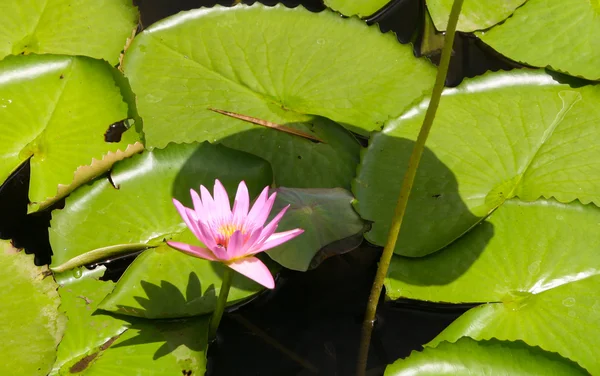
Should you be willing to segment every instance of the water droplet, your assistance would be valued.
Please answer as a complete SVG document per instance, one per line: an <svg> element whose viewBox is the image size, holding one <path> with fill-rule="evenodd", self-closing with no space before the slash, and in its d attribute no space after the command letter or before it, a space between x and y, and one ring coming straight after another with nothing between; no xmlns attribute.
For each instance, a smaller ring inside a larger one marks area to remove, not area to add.
<svg viewBox="0 0 600 376"><path fill-rule="evenodd" d="M321 38L320 38L316 40L317 44L322 45L324 45L326 43L325 39Z"/></svg>
<svg viewBox="0 0 600 376"><path fill-rule="evenodd" d="M600 301L595 301L594 305L592 306L592 310L596 313L600 313Z"/></svg>
<svg viewBox="0 0 600 376"><path fill-rule="evenodd" d="M82 277L82 270L78 268L74 270L73 276L78 279Z"/></svg>
<svg viewBox="0 0 600 376"><path fill-rule="evenodd" d="M528 266L528 271L531 276L538 274L540 270L540 261L535 261Z"/></svg>
<svg viewBox="0 0 600 376"><path fill-rule="evenodd" d="M571 307L575 305L576 301L574 298L570 297L563 299L562 304L566 307Z"/></svg>
<svg viewBox="0 0 600 376"><path fill-rule="evenodd" d="M558 220L562 220L565 218L561 215L556 215L556 219Z"/></svg>
<svg viewBox="0 0 600 376"><path fill-rule="evenodd" d="M575 316L576 318L576 312L572 310L569 310L568 314L569 316L574 318Z"/></svg>

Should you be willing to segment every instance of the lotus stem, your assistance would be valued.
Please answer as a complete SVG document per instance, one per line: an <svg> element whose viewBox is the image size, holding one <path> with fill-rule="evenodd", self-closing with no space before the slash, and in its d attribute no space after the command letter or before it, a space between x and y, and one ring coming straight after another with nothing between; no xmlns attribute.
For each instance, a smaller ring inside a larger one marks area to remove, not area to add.
<svg viewBox="0 0 600 376"><path fill-rule="evenodd" d="M224 273L221 287L219 295L216 306L211 319L209 329L209 341L216 339L217 332L221 319L223 315L229 292L232 283L234 271L228 267L224 267Z"/></svg>
<svg viewBox="0 0 600 376"><path fill-rule="evenodd" d="M365 376L369 349L377 307L384 283L394 251L406 209L409 197L415 178L417 169L424 150L426 141L432 126L444 86L448 70L458 20L462 6L464 0L454 0L450 14L440 61L433 90L423 123L409 159L407 169L402 184L387 240L377 270L368 301L362 328L361 339L357 363L357 376Z"/></svg>

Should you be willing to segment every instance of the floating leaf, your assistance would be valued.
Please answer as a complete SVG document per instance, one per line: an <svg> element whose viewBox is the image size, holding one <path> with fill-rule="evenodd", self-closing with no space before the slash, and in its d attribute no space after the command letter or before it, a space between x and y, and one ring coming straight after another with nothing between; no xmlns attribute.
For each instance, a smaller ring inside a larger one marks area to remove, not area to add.
<svg viewBox="0 0 600 376"><path fill-rule="evenodd" d="M32 1L3 1L0 5L0 59L11 54L15 55L35 53L40 54L48 54L82 55L106 60L115 65L123 48L137 26L139 16L137 10L130 0L34 0Z"/></svg>
<svg viewBox="0 0 600 376"><path fill-rule="evenodd" d="M0 167L0 181L4 181L21 163L30 158L31 174L29 190L30 210L38 210L65 196L79 184L107 170L113 162L139 151L142 145L127 148L141 139L133 129L124 133L120 142L106 143L103 135L111 124L128 117L128 105L123 100L121 89L113 78L114 69L104 62L93 60L88 58L45 55L31 55L7 58L0 62L0 118L2 122L2 131L0 135L0 157L4 160Z"/></svg>
<svg viewBox="0 0 600 376"><path fill-rule="evenodd" d="M352 16L357 15L361 17L367 17L372 15L385 6L389 2L394 0L363 0L359 1L351 0L325 0L325 5L337 11L346 16Z"/></svg>
<svg viewBox="0 0 600 376"><path fill-rule="evenodd" d="M64 317L59 311L60 299L56 290L57 286L52 277L48 275L47 268L36 267L33 262L33 255L27 255L11 246L8 241L0 241L0 289L2 293L0 300L0 319L3 324L0 328L0 349L3 359L0 363L0 374L7 375L47 375L50 370L55 358L55 352L64 331Z"/></svg>
<svg viewBox="0 0 600 376"><path fill-rule="evenodd" d="M515 10L526 2L526 0L504 0L500 1L494 0L465 0L462 7L457 26L458 31L466 32L487 29L505 20L512 15ZM426 0L427 8L437 30L442 31L446 30L449 17L453 2L453 0Z"/></svg>
<svg viewBox="0 0 600 376"><path fill-rule="evenodd" d="M268 163L261 158L220 145L212 145L206 142L201 144L171 144L167 148L150 151L117 163L113 168L109 178L100 179L75 191L66 201L65 210L54 211L49 232L51 246L54 252L51 268L59 272L118 254L161 245L164 240L188 230L172 203L173 196L187 206L192 207L189 188L198 189L201 184L212 188L217 177L229 191L231 198L240 181L245 180L252 198L256 197L261 190L272 183L272 172Z"/></svg>
<svg viewBox="0 0 600 376"><path fill-rule="evenodd" d="M506 22L478 35L484 42L500 53L513 60L537 67L548 67L554 70L593 80L600 80L600 24L598 20L600 13L600 3L595 0L529 0L520 8Z"/></svg>
<svg viewBox="0 0 600 376"><path fill-rule="evenodd" d="M600 298L591 292L600 290L600 255L597 251L600 246L600 233L597 229L600 222L600 209L594 205L583 205L577 202L562 204L550 199L526 203L514 199L506 202L484 222L470 231L444 250L424 258L413 259L394 256L385 284L387 293L392 299L405 298L456 303L488 303L472 309L460 317L435 339L432 345L444 340L453 341L465 335L478 339L522 340L530 345L554 352L577 362L593 374L600 372L596 349L600 348Z"/></svg>
<svg viewBox="0 0 600 376"><path fill-rule="evenodd" d="M59 292L61 299L61 310L64 310L68 318L66 329L57 351L57 358L52 371L49 375L55 375L79 372L86 368L119 336L127 329L128 322L114 317L97 312L97 307L102 300L113 288L115 284L109 281L102 281L98 279L104 274L105 268L99 267L90 271L82 267L57 275L57 279L60 285Z"/></svg>
<svg viewBox="0 0 600 376"><path fill-rule="evenodd" d="M508 199L516 196L526 201L533 201L540 197L554 197L563 203L578 199L585 203L593 202L600 205L600 149L596 147L600 140L600 129L596 125L600 120L600 87L588 86L576 88L558 82L541 71L517 71L490 74L464 83L458 88L445 90L417 175L395 253L408 256L423 256L436 251L453 242ZM363 218L374 221L372 230L366 234L368 240L381 246L385 243L403 175L427 106L425 102L387 124L383 131L373 136L367 151L363 155L358 174L353 184L353 191L358 201L356 207Z"/></svg>
<svg viewBox="0 0 600 376"><path fill-rule="evenodd" d="M63 302L62 308L66 310L69 320L66 333L58 349L58 358L51 375L69 375L74 374L97 375L138 374L162 376L166 374L181 375L203 375L206 368L206 358L205 353L207 341L206 330L207 318L192 320L179 320L175 322L151 321L103 313L97 310L98 305L115 284L96 279L104 273L104 266L93 270L77 269L62 273L57 276L61 284L59 291Z"/></svg>
<svg viewBox="0 0 600 376"><path fill-rule="evenodd" d="M86 370L85 376L105 376L142 374L146 376L183 375L204 375L206 370L207 333L209 317L205 316L200 318L172 321L137 321L101 354Z"/></svg>
<svg viewBox="0 0 600 376"><path fill-rule="evenodd" d="M300 228L305 230L303 234L267 252L270 257L285 267L294 270L305 271L314 266L313 261L320 250L331 243L360 234L365 230L365 224L352 207L351 203L354 198L349 192L343 189L305 189L279 188L274 190L278 195L271 213L271 218L275 216L284 206L291 205L279 223L278 231L285 231ZM339 254L346 252L356 247L361 243L362 236L353 243L348 244L346 249L340 245L335 251Z"/></svg>
<svg viewBox="0 0 600 376"><path fill-rule="evenodd" d="M554 353L547 352L535 347L528 346L521 341L513 342L493 340L487 341L475 341L469 338L461 338L455 343L442 342L436 348L426 348L421 352L413 352L408 358L399 360L386 368L384 376L434 376L509 375L513 376L546 375L550 376L573 375L587 375L588 373L572 362Z"/></svg>
<svg viewBox="0 0 600 376"><path fill-rule="evenodd" d="M385 120L398 114L432 87L435 70L426 60L415 59L409 46L399 45L392 34L382 35L376 27L369 27L357 19L344 19L332 12L312 13L300 7L290 9L282 6L268 7L259 4L252 6L216 7L185 12L161 21L137 36L125 56L124 71L138 97L138 109L144 120L144 130L148 146L162 147L169 142L218 141L228 146L255 154L269 161L273 167L276 185L303 188L324 188L347 187L354 174L358 158L359 146L355 139L337 124L321 117L326 117L364 135L380 128ZM292 128L315 136L324 142L318 143L293 135L251 124L213 112L210 108L228 111Z"/></svg>
<svg viewBox="0 0 600 376"><path fill-rule="evenodd" d="M214 310L221 286L225 266L219 263L192 257L165 245L144 251L128 268L115 289L101 304L102 309L132 316L151 318L176 318L194 316L209 313ZM263 290L262 286L235 272L233 283L228 296L228 303L234 304ZM175 239L190 244L201 244L189 231Z"/></svg>

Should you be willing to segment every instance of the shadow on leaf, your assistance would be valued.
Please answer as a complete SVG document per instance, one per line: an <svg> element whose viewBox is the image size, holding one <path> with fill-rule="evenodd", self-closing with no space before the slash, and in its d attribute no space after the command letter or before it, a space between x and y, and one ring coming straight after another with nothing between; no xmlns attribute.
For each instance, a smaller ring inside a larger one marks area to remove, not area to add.
<svg viewBox="0 0 600 376"><path fill-rule="evenodd" d="M200 281L196 273L190 271L185 295L173 284L162 279L159 286L143 280L139 283L146 294L146 297L134 296L135 301L143 308L121 305L117 305L118 309L121 313L142 317L151 318L155 318L173 316L175 311L180 317L193 316L195 312L199 312L206 311L205 307L214 307L216 300L215 287L211 284L203 293Z"/></svg>

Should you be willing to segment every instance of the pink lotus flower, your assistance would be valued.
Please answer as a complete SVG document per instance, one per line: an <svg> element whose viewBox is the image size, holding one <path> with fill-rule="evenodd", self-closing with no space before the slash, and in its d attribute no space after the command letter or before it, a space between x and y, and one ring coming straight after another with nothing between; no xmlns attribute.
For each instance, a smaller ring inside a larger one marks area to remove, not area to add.
<svg viewBox="0 0 600 376"><path fill-rule="evenodd" d="M253 255L277 246L303 233L303 229L296 229L275 234L279 222L290 205L284 208L265 226L266 221L270 213L277 194L275 193L268 197L268 187L265 187L249 211L249 191L243 181L239 184L232 211L226 190L219 180L215 180L214 191L214 200L205 186L200 186L201 199L196 191L190 189L194 210L184 206L177 200L173 198L173 203L188 227L207 248L177 242L167 241L170 246L190 255L208 260L221 262L236 271L270 289L274 288L274 279L266 265Z"/></svg>

